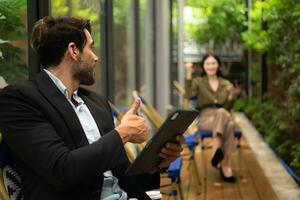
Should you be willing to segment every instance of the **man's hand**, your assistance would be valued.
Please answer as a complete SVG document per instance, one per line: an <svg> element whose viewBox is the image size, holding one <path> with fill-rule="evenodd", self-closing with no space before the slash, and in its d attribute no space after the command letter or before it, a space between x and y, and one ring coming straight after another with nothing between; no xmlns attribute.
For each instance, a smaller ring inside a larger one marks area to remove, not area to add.
<svg viewBox="0 0 300 200"><path fill-rule="evenodd" d="M175 143L168 143L162 148L160 153L159 154L160 157L164 159L163 160L160 164L159 167L162 168L168 167L170 164L171 163L179 157L181 152L183 151L183 148L180 146L182 145L184 141L184 138L181 134L179 137L178 135L176 139L178 143L179 144Z"/></svg>
<svg viewBox="0 0 300 200"><path fill-rule="evenodd" d="M141 143L145 141L147 138L147 126L145 122L144 118L141 117L137 115L137 111L139 108L140 104L140 100L135 100L135 101L131 108L130 109L123 117L120 124L114 129L119 133L122 140L124 144L127 142L137 143Z"/></svg>

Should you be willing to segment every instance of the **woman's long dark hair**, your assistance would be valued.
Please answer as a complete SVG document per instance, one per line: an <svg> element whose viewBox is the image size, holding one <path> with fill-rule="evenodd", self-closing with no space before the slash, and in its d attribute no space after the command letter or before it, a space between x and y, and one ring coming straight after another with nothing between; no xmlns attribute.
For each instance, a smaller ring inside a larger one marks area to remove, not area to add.
<svg viewBox="0 0 300 200"><path fill-rule="evenodd" d="M218 68L216 74L219 77L223 77L223 75L220 69L220 68L222 64L222 63L219 57L216 55L210 52L210 53L205 54L202 59L201 64L202 71L201 76L205 76L207 75L204 69L204 62L205 62L207 58L212 57L216 59L218 64Z"/></svg>

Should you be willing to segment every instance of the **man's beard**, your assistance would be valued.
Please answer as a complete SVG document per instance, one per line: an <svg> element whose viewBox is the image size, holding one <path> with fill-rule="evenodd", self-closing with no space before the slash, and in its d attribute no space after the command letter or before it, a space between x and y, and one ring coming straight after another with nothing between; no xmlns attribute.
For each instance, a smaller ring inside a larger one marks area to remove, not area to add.
<svg viewBox="0 0 300 200"><path fill-rule="evenodd" d="M74 78L78 80L79 80L80 84L85 85L92 85L95 81L94 71L94 67L91 66L86 63L81 63L81 67L80 67L78 72L75 75L74 73Z"/></svg>

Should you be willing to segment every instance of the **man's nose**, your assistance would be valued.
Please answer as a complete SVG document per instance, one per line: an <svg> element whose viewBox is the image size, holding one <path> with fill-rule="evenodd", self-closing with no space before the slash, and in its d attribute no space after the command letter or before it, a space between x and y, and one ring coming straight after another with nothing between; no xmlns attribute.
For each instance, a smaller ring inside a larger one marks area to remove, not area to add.
<svg viewBox="0 0 300 200"><path fill-rule="evenodd" d="M96 63L99 59L99 57L95 55L94 60Z"/></svg>

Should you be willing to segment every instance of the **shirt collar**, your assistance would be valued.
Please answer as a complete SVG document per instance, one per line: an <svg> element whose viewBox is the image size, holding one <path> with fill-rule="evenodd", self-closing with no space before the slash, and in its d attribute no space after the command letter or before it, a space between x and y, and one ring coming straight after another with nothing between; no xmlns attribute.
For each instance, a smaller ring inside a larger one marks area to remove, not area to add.
<svg viewBox="0 0 300 200"><path fill-rule="evenodd" d="M76 90L72 93L74 94L72 95L74 100L80 105L84 104L84 102L78 95L78 90Z"/></svg>
<svg viewBox="0 0 300 200"><path fill-rule="evenodd" d="M48 74L48 75L57 87L64 95L68 100L68 92L66 87L59 78L58 78L48 70L46 69L43 70ZM78 95L78 90L75 90L72 95L73 99L79 104L82 104L83 102L83 101Z"/></svg>

